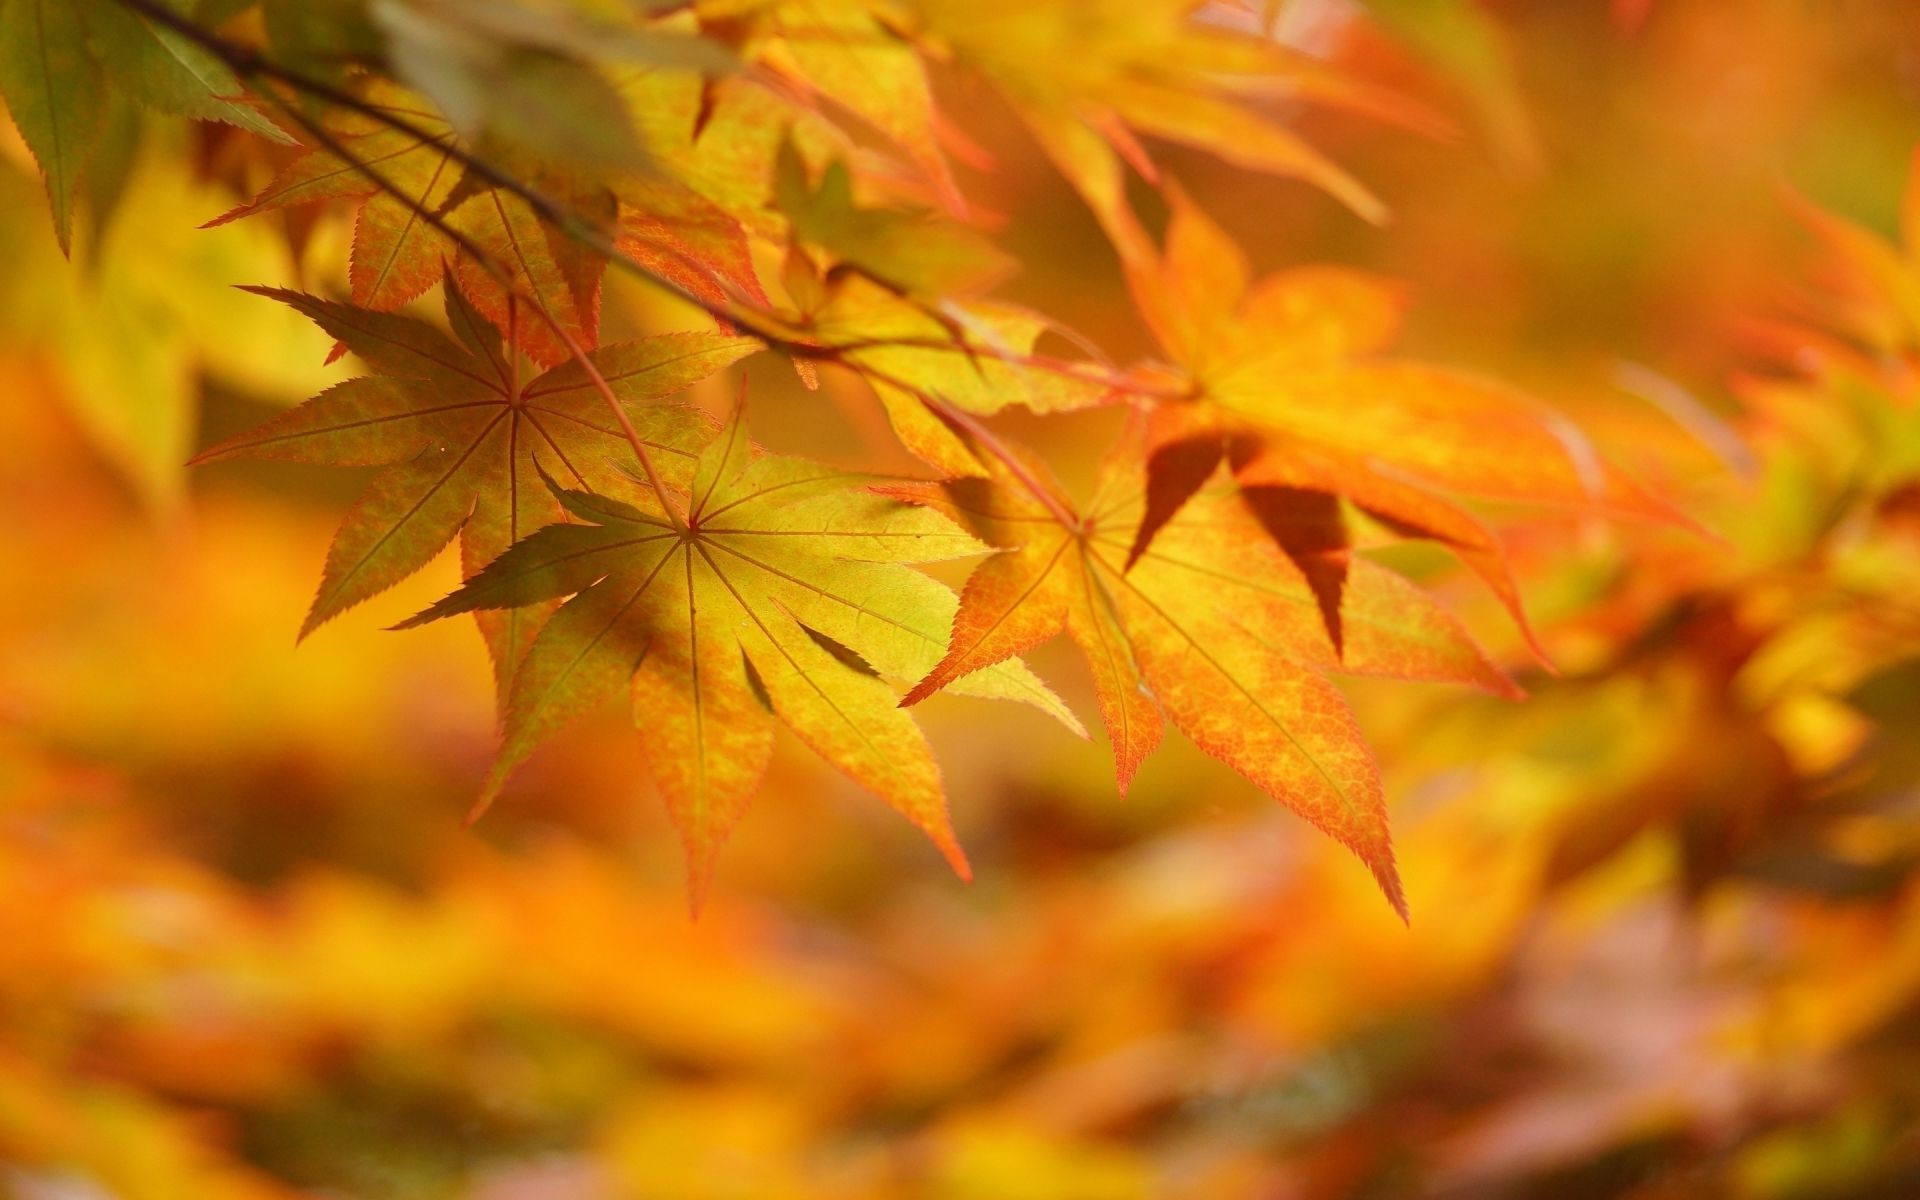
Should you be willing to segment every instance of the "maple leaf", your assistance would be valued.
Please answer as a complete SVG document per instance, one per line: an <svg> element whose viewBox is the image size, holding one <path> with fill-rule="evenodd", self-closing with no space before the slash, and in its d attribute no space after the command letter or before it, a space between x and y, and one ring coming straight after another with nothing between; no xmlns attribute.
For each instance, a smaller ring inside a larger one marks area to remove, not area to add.
<svg viewBox="0 0 1920 1200"><path fill-rule="evenodd" d="M348 273L354 303L370 309L390 312L416 299L450 273L482 314L504 328L514 293L533 298L571 338L589 349L598 343L600 295L607 259L593 247L547 222L523 196L491 186L468 166L463 139L432 107L389 83L370 89L363 112L341 111L332 115L329 133L341 150L310 146L249 201L208 222L211 226L291 206L334 200L354 201L357 211ZM582 223L612 235L619 217L614 192L579 172L544 163L516 163L516 175ZM549 367L570 356L566 340L540 320L521 321L517 341L532 360ZM481 263L446 231L450 229L487 258ZM405 129L386 122L383 116L405 122ZM487 267L506 273L511 287Z"/></svg>
<svg viewBox="0 0 1920 1200"><path fill-rule="evenodd" d="M827 163L816 186L809 180L807 168L797 148L784 142L776 161L774 194L778 208L788 217L793 236L832 252L841 270L855 270L904 294L928 297L978 290L1011 272L1014 264L979 233L924 210L862 206L854 197L852 175L843 161Z"/></svg>
<svg viewBox="0 0 1920 1200"><path fill-rule="evenodd" d="M1243 167L1307 180L1370 221L1383 220L1386 209L1367 188L1301 138L1258 112L1256 102L1283 96L1331 104L1408 124L1432 126L1431 117L1405 102L1359 84L1281 46L1194 20L1189 0L1068 0L1040 5L1027 0L903 0L896 22L938 57L959 59L993 80L1070 183L1080 192L1117 246L1124 250L1145 246L1144 236L1125 196L1124 163L1155 183L1160 179L1137 135L1144 134L1191 146Z"/></svg>
<svg viewBox="0 0 1920 1200"><path fill-rule="evenodd" d="M951 590L907 564L976 554L981 544L938 514L867 490L872 477L755 450L746 434L742 407L697 460L683 523L646 502L559 488L553 493L575 522L548 526L523 539L460 589L407 624L478 609L506 609L571 595L534 642L514 675L506 704L504 741L479 803L483 809L542 738L628 687L652 755L651 766L686 848L695 903L708 885L715 854L757 788L771 753L775 716L836 768L878 795L927 833L960 875L969 871L949 821L939 771L926 740L883 679L917 679L940 660L957 606ZM1007 660L972 676L954 689L969 695L1026 701L1082 733L1073 715L1022 663Z"/></svg>
<svg viewBox="0 0 1920 1200"><path fill-rule="evenodd" d="M787 344L803 377L812 387L816 362L833 362L860 374L879 398L902 445L946 475L978 475L985 470L928 406L947 405L975 414L990 415L1017 404L1044 415L1071 412L1108 403L1118 382L1099 370L1034 353L1037 340L1056 325L1023 307L985 298L947 298L936 311L863 273L822 279L802 255L788 257L788 293L801 299L797 311L778 314L788 327Z"/></svg>
<svg viewBox="0 0 1920 1200"><path fill-rule="evenodd" d="M739 300L763 310L769 303L753 265L751 240L740 222L695 190L662 177L622 188L620 224L615 245L631 261L719 312ZM730 322L715 316L721 329L728 329Z"/></svg>
<svg viewBox="0 0 1920 1200"><path fill-rule="evenodd" d="M890 488L887 493L940 509L1004 552L979 565L964 589L947 654L905 697L910 704L1066 630L1088 663L1110 737L1121 791L1162 737L1162 713L1197 744L1352 849L1372 870L1395 910L1405 913L1377 770L1344 700L1321 672L1334 669L1356 674L1467 683L1509 697L1519 692L1447 612L1401 577L1350 553L1321 497L1298 489L1216 487L1197 494L1168 524L1164 541L1135 555L1135 535L1148 499L1140 465L1143 431L1137 420L1106 460L1093 500L1078 510L1034 462L979 452L988 476ZM1324 619L1327 578L1336 577L1341 635L1336 641ZM1282 552L1270 531L1276 523L1290 529L1291 552Z"/></svg>
<svg viewBox="0 0 1920 1200"><path fill-rule="evenodd" d="M75 5L85 19L90 44L111 84L138 102L158 112L229 124L272 141L289 144L289 136L262 114L240 100L246 90L232 68L209 49L178 31L136 13L116 0L87 0Z"/></svg>
<svg viewBox="0 0 1920 1200"><path fill-rule="evenodd" d="M826 119L832 113L850 113L895 144L930 182L944 207L960 212L965 208L941 144L952 137L935 102L925 64L912 46L890 28L883 6L847 0L750 0L746 3L700 4L703 26L708 35L741 45L743 54L773 72L791 98Z"/></svg>
<svg viewBox="0 0 1920 1200"><path fill-rule="evenodd" d="M112 0L10 0L0 7L0 86L16 126L43 171L61 250L70 251L74 204L91 177L109 171L99 156L112 150L108 133L115 93L122 93L148 108L171 114L229 123L272 140L286 141L285 134L257 112L236 101L244 89L231 70L215 56L177 32L152 23Z"/></svg>
<svg viewBox="0 0 1920 1200"><path fill-rule="evenodd" d="M1677 521L1675 512L1602 461L1563 421L1513 389L1452 369L1382 355L1397 335L1403 305L1398 287L1358 272L1330 267L1297 268L1253 282L1244 256L1223 231L1176 191L1163 255L1128 261L1128 277L1138 307L1175 367L1144 371L1157 397L1147 420L1148 496L1133 553L1141 554L1225 457L1245 484L1286 487L1345 497L1398 532L1446 544L1489 584L1532 641L1500 544L1478 519L1440 494L1449 490L1495 499L1581 506Z"/></svg>
<svg viewBox="0 0 1920 1200"><path fill-rule="evenodd" d="M0 7L0 90L4 92L12 119L43 172L60 247L66 253L71 245L73 211L82 169L106 117L104 78L87 45L80 10L69 0L13 0Z"/></svg>
<svg viewBox="0 0 1920 1200"><path fill-rule="evenodd" d="M983 286L1005 272L1009 260L981 236L925 210L863 207L853 200L848 173L838 160L829 165L817 189L809 184L800 154L787 142L776 159L776 198L791 220L783 280L791 310L771 313L804 381L815 387L814 363L827 360L861 373L880 400L902 445L947 475L981 474L982 469L930 408L942 404L984 416L1018 403L1039 414L1069 412L1109 402L1126 381L1090 364L1063 361L1036 352L1036 342L1049 331L1080 340L1053 321L1019 305L963 293ZM831 264L823 273L814 260L822 252Z"/></svg>
<svg viewBox="0 0 1920 1200"><path fill-rule="evenodd" d="M464 572L472 574L526 534L562 516L562 509L539 477L543 468L587 488L619 475L614 464L632 454L603 399L576 361L526 380L500 334L450 286L445 307L455 338L423 322L279 289L249 289L295 307L378 372L343 383L252 430L203 451L196 463L245 456L336 466L385 466L349 512L329 551L320 587L300 634L415 573L459 532ZM695 409L644 403L678 392L760 348L759 342L711 332L660 335L606 346L589 355L672 483L690 480L693 460L712 433L711 422ZM503 684L538 625L538 613L530 611L482 618L498 676Z"/></svg>

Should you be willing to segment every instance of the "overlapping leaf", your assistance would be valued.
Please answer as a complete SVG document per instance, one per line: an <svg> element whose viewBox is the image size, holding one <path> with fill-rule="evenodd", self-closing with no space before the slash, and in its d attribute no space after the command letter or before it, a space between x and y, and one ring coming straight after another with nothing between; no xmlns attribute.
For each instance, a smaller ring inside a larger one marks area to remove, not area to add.
<svg viewBox="0 0 1920 1200"><path fill-rule="evenodd" d="M273 124L238 100L244 90L232 70L210 52L175 31L153 23L112 0L9 0L0 7L0 84L16 126L42 168L62 249L70 247L74 205L92 176L106 169L97 157L113 148L104 144L118 95L164 113L226 122L279 141L286 138Z"/></svg>
<svg viewBox="0 0 1920 1200"><path fill-rule="evenodd" d="M961 875L968 869L949 822L939 772L928 744L883 679L917 679L940 660L957 603L945 586L904 564L978 553L979 543L937 514L866 490L867 478L797 459L758 454L737 411L727 429L702 452L692 478L684 522L644 502L557 488L554 494L575 522L551 525L524 539L417 621L478 609L509 609L572 595L529 649L513 679L506 707L504 743L482 799L485 804L543 737L631 686L637 718L652 754L652 768L687 848L695 898L705 889L714 856L756 789L768 762L775 716L825 759L924 829ZM1078 730L1071 713L1019 662L1000 662L956 687L967 694L1026 701Z"/></svg>
<svg viewBox="0 0 1920 1200"><path fill-rule="evenodd" d="M981 289L1011 271L1013 264L978 233L926 211L861 206L855 200L851 173L843 162L828 163L817 184L811 182L798 150L784 143L776 164L774 199L789 222L794 238L830 251L842 271L856 271L907 295L937 298Z"/></svg>
<svg viewBox="0 0 1920 1200"><path fill-rule="evenodd" d="M1349 553L1321 496L1298 488L1214 486L1183 507L1154 546L1135 556L1132 548L1146 501L1136 426L1109 457L1092 503L1077 510L1036 464L981 454L990 476L890 489L890 493L941 509L1004 551L980 565L964 590L947 655L906 697L909 704L1065 630L1089 664L1111 740L1121 789L1160 740L1163 714L1195 742L1354 850L1374 872L1391 903L1404 912L1377 771L1343 699L1322 674L1326 670L1461 682L1510 696L1516 689L1447 613L1402 578ZM1331 579L1341 619L1335 626L1325 616ZM1285 529L1291 554L1275 546L1273 529Z"/></svg>
<svg viewBox="0 0 1920 1200"><path fill-rule="evenodd" d="M914 48L888 25L886 6L846 0L704 0L695 7L709 36L740 45L743 54L777 74L795 98L816 112L850 113L892 142L919 171L949 208L964 208L941 144L944 125L924 65Z"/></svg>
<svg viewBox="0 0 1920 1200"><path fill-rule="evenodd" d="M1456 370L1383 356L1398 331L1402 303L1397 288L1361 273L1335 268L1294 268L1253 283L1245 258L1225 233L1178 194L1163 255L1131 261L1128 273L1137 304L1175 368L1149 375L1161 398L1148 418L1148 500L1135 552L1143 550L1225 457L1244 482L1343 496L1401 532L1446 543L1484 577L1524 627L1518 598L1497 542L1479 521L1441 493L1459 492L1496 499L1581 506L1669 519L1671 510L1600 459L1566 423L1515 390Z"/></svg>
<svg viewBox="0 0 1920 1200"><path fill-rule="evenodd" d="M1192 20L1187 0L1076 0L1038 5L1027 0L894 0L880 6L937 53L955 57L993 79L1067 178L1081 193L1122 250L1145 247L1143 234L1125 196L1124 165L1130 165L1150 179L1158 177L1136 135L1161 138L1198 148L1239 166L1309 180L1372 221L1384 216L1384 206L1371 192L1305 141L1258 110L1257 102L1284 94L1403 120L1421 120L1409 107L1271 43Z"/></svg>
<svg viewBox="0 0 1920 1200"><path fill-rule="evenodd" d="M600 294L606 258L566 230L546 222L526 198L489 185L467 165L465 145L450 124L428 105L391 86L376 88L367 99L369 113L336 113L330 134L340 151L315 145L290 163L252 200L215 219L213 225L294 205L345 199L357 205L349 274L354 303L372 310L391 311L422 295L450 271L481 313L504 328L509 301L516 292L541 308L567 335L589 349L598 343ZM614 192L583 174L546 165L527 165L523 181L583 223L611 238L618 216ZM539 364L554 365L569 356L565 338L531 312L518 329L518 344ZM461 241L486 257L479 263ZM495 273L512 280L511 290ZM399 128L382 117L405 122Z"/></svg>
<svg viewBox="0 0 1920 1200"><path fill-rule="evenodd" d="M542 469L579 487L602 487L632 455L621 430L581 366L572 362L525 381L499 333L450 288L447 307L454 338L421 321L290 292L261 289L261 293L296 307L376 370L374 374L345 382L261 426L208 449L197 462L247 455L332 466L385 466L347 516L332 545L303 633L415 572L459 532L465 569L472 574L531 531L563 517L558 503L540 479ZM645 403L677 392L759 348L758 342L714 333L682 333L608 345L590 356L670 480L685 483L712 426L696 409ZM538 609L483 619L498 673L504 682L540 622Z"/></svg>
<svg viewBox="0 0 1920 1200"><path fill-rule="evenodd" d="M828 165L816 187L795 147L784 143L776 161L775 201L788 219L789 248L783 275L791 311L773 314L785 324L788 343L811 348L795 363L810 380L814 361L830 361L860 372L875 389L905 447L948 474L979 474L982 468L929 410L930 403L987 415L1019 403L1038 413L1061 413L1104 403L1118 382L1093 365L1063 362L1035 352L1037 341L1055 325L1033 311L975 294L1010 269L1010 260L978 234L926 209L862 205L853 196L849 172L838 160Z"/></svg>
<svg viewBox="0 0 1920 1200"><path fill-rule="evenodd" d="M794 342L807 348L795 362L809 378L816 362L832 362L860 373L879 396L903 445L944 474L979 475L984 469L928 408L931 402L986 416L1018 404L1043 415L1071 412L1108 402L1117 382L1092 365L1056 360L1034 351L1039 338L1053 326L1047 319L1021 307L983 298L947 299L936 312L861 274L823 280L806 265L805 287L795 286L789 269L789 293L801 293L809 302L792 317Z"/></svg>

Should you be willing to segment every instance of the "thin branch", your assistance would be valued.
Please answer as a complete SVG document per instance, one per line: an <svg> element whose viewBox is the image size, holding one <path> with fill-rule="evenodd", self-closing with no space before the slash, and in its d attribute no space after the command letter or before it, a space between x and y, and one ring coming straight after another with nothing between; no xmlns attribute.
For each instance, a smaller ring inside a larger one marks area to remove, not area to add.
<svg viewBox="0 0 1920 1200"><path fill-rule="evenodd" d="M863 348L918 348L964 354L972 360L982 350L961 336L937 341L881 340L830 347L796 339L769 326L774 316L735 304L717 304L633 260L598 229L541 192L450 140L441 138L408 119L327 82L278 64L253 49L228 41L155 0L115 0L126 7L198 44L244 77L270 79L379 122L420 142L438 145L450 157L491 185L526 201L537 218L638 276L684 299L716 319L728 321L769 346L800 357L846 362L845 355ZM317 143L401 203L468 255L513 296L523 294L517 279L471 239L346 148L334 134L272 90L261 92ZM871 364L846 363L869 378L907 391L998 459L1065 528L1078 529L1081 523L991 430L972 415ZM576 338L556 319L538 295L524 294L534 311L561 341L611 409L668 516L682 529L686 522L641 437L605 379ZM1122 379L1104 370L1093 376L1077 366L1035 354L1012 356L988 347L985 355L1144 395L1138 381Z"/></svg>
<svg viewBox="0 0 1920 1200"><path fill-rule="evenodd" d="M449 157L493 188L512 194L527 204L538 219L611 261L700 308L712 317L729 321L769 344L791 344L789 337L768 326L774 315L736 304L718 304L645 267L620 251L616 243L587 219L497 165L391 109L371 103L348 90L283 65L252 48L229 41L156 0L114 0L123 6L197 44L244 77L273 79L300 92L378 122L395 131L442 149ZM304 114L296 118L304 128L312 128Z"/></svg>
<svg viewBox="0 0 1920 1200"><path fill-rule="evenodd" d="M543 322L562 341L614 415L669 519L684 528L685 518L670 493L646 445L612 389L584 349L538 296L523 288L511 272L442 216L415 200L377 168L352 155L333 134L277 93L265 92L266 97L320 146L350 165L383 192L400 201L476 263L512 297L524 298ZM124 3L142 5L148 0L120 0ZM509 345L508 354L518 352ZM455 286L450 278L446 286Z"/></svg>
<svg viewBox="0 0 1920 1200"><path fill-rule="evenodd" d="M1006 466L1010 472L1049 512L1063 527L1077 532L1084 526L1079 517L1072 513L1005 443L978 419L942 400L921 394L919 398L939 417L962 431Z"/></svg>
<svg viewBox="0 0 1920 1200"><path fill-rule="evenodd" d="M197 43L243 76L270 78L440 149L443 153L494 187L507 192L527 203L538 219L591 250L624 271L783 352L805 358L837 358L867 348L927 349L989 358L1114 388L1135 395L1168 399L1181 397L1155 389L1139 380L1035 354L1011 354L1000 348L978 345L963 336L934 339L897 338L864 340L826 347L795 335L776 314L733 300L720 304L653 270L627 254L597 226L538 189L464 147L383 106L373 104L343 88L282 65L251 48L228 41L154 0L115 0L125 6ZM704 271L706 266L677 248L665 245L662 249L689 267ZM353 156L336 154L358 167Z"/></svg>

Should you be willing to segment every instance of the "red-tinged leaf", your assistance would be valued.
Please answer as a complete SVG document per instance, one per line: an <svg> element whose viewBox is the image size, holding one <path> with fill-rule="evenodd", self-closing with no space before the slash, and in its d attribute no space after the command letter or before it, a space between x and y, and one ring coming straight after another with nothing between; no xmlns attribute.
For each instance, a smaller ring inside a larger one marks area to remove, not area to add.
<svg viewBox="0 0 1920 1200"><path fill-rule="evenodd" d="M1243 255L1223 233L1175 189L1164 253L1128 261L1128 274L1138 307L1186 379L1166 389L1149 416L1147 502L1134 553L1144 552L1182 502L1205 482L1216 457L1231 450L1241 481L1342 495L1401 528L1447 541L1489 582L1525 628L1514 586L1497 546L1475 520L1427 493L1422 485L1499 499L1572 505L1686 523L1672 509L1602 461L1569 424L1515 390L1450 369L1381 357L1398 331L1403 300L1397 287L1355 272L1325 268L1286 271L1249 285Z"/></svg>
<svg viewBox="0 0 1920 1200"><path fill-rule="evenodd" d="M1371 460L1436 486L1490 498L1560 504L1671 521L1673 511L1599 458L1570 424L1555 418L1515 390L1464 373L1413 363L1355 364L1269 380L1243 377L1209 392L1222 410L1250 426Z"/></svg>
<svg viewBox="0 0 1920 1200"><path fill-rule="evenodd" d="M893 432L905 449L947 478L977 477L986 475L986 469L965 442L917 396L892 385L876 383L873 390L881 402Z"/></svg>
<svg viewBox="0 0 1920 1200"><path fill-rule="evenodd" d="M1042 414L1077 411L1112 402L1118 394L1112 380L1097 368L1056 360L1034 352L1037 341L1053 326L1024 308L982 300L948 301L939 316L868 279L844 278L810 318L806 329L821 357L861 372L878 394L903 445L944 474L979 474L980 467L925 406L929 400L977 414L992 414L1017 404ZM811 365L796 356L796 366Z"/></svg>
<svg viewBox="0 0 1920 1200"><path fill-rule="evenodd" d="M1357 461L1333 459L1323 452L1294 445L1260 446L1242 442L1235 444L1234 475L1249 488L1275 487L1309 489L1343 497L1401 535L1436 541L1444 545L1483 580L1507 610L1537 659L1545 666L1549 661L1528 621L1506 552L1490 529L1468 511L1419 486L1388 476Z"/></svg>
<svg viewBox="0 0 1920 1200"><path fill-rule="evenodd" d="M340 197L340 181L349 179L361 181L365 189L355 194L366 195L378 190L377 186L361 172L341 162L301 151L281 166L272 180L249 200L203 222L201 229L214 229L246 217Z"/></svg>
<svg viewBox="0 0 1920 1200"><path fill-rule="evenodd" d="M972 572L962 594L947 655L901 699L903 705L915 704L959 678L1012 657L1055 636L1064 626L1074 571L1065 561L1078 553L1073 540L1064 529L1055 534L1049 534L1017 549L991 556Z"/></svg>
<svg viewBox="0 0 1920 1200"><path fill-rule="evenodd" d="M1643 499L1598 460L1565 423L1513 390L1444 368L1374 358L1397 329L1399 301L1392 289L1347 272L1283 273L1248 289L1232 283L1245 273L1238 251L1213 222L1176 191L1165 253L1156 263L1129 263L1128 275L1138 303L1167 350L1189 375L1192 394L1219 418L1253 433L1277 432L1389 463L1440 485L1497 497L1643 509Z"/></svg>
<svg viewBox="0 0 1920 1200"><path fill-rule="evenodd" d="M1215 474L1225 454L1224 439L1217 433L1186 437L1170 431L1170 439L1164 443L1152 442L1147 463L1144 509L1127 558L1128 569L1146 551L1160 531Z"/></svg>
<svg viewBox="0 0 1920 1200"><path fill-rule="evenodd" d="M909 706L977 671L1068 631L1088 662L1114 754L1118 787L1124 795L1139 764L1160 743L1163 722L1158 707L1147 694L1106 590L1096 583L1085 540L1057 519L1053 509L1028 488L1002 486L1010 480L1002 463L988 477L955 479L939 485L894 486L884 493L934 508L1002 550L978 566L963 591L945 657L901 700ZM1049 492L1055 505L1065 504L1057 492Z"/></svg>
<svg viewBox="0 0 1920 1200"><path fill-rule="evenodd" d="M964 590L946 655L905 697L909 704L1067 629L1091 666L1123 788L1161 736L1162 711L1196 742L1361 854L1398 910L1404 907L1393 868L1377 774L1343 703L1319 670L1463 682L1509 697L1518 691L1446 612L1416 588L1374 564L1351 557L1333 497L1306 489L1204 488L1169 519L1158 540L1134 554L1147 497L1144 430L1139 425L1108 460L1096 500L1082 516L1034 462L1004 445L970 447L989 472L986 477L890 488L888 494L941 510L1002 550L977 568Z"/></svg>
<svg viewBox="0 0 1920 1200"><path fill-rule="evenodd" d="M374 175L386 176L397 161L416 158L432 160L442 148L398 130L376 129L356 134L342 134L343 140L353 157L353 162L323 150L308 149L287 162L267 185L250 200L207 222L205 227L215 227L246 217L290 207L336 199L358 199L372 196L382 190Z"/></svg>
<svg viewBox="0 0 1920 1200"><path fill-rule="evenodd" d="M445 147L421 145L421 153L399 156L380 170L399 194L381 190L366 198L356 217L349 273L353 299L357 304L383 312L398 309L427 291L443 276L445 263L459 251L427 215L445 219L459 191L465 170Z"/></svg>
<svg viewBox="0 0 1920 1200"><path fill-rule="evenodd" d="M509 325L509 294L523 296L521 320L513 323L516 343L538 364L551 367L569 357L569 350L553 323L585 348L597 346L600 291L606 258L569 230L550 225L520 194L488 185L465 161L465 147L450 125L423 102L389 84L370 89L366 111L330 116L332 146L314 146L288 164L256 197L208 223L212 225L291 206L344 199L357 207L348 275L355 304L379 311L396 310L425 293L451 270L476 307L500 328ZM609 189L551 166L516 172L533 191L560 207L571 224L612 237L618 206Z"/></svg>
<svg viewBox="0 0 1920 1200"><path fill-rule="evenodd" d="M921 827L963 877L968 870L946 814L939 772L927 743L885 680L919 677L937 662L957 604L950 590L906 564L978 552L979 543L936 513L870 491L871 478L754 450L737 417L702 453L690 480L684 529L634 503L563 490L556 495L575 522L536 530L419 620L571 596L529 649L507 696L504 743L481 800L484 805L539 742L569 719L610 699L632 679L637 711L671 813L687 846L695 896L707 885L712 858L753 791L766 762L767 708L817 753ZM957 692L1032 703L1078 729L1069 712L1021 663L1003 662L956 684Z"/></svg>
<svg viewBox="0 0 1920 1200"><path fill-rule="evenodd" d="M1374 762L1342 696L1315 672L1265 647L1218 617L1197 620L1171 610L1122 576L1111 576L1122 624L1144 676L1174 724L1200 748L1223 761L1353 851L1374 874L1391 906L1405 919L1408 913L1391 846L1384 796Z"/></svg>
<svg viewBox="0 0 1920 1200"><path fill-rule="evenodd" d="M702 301L722 309L740 300L764 308L769 302L754 268L750 238L741 223L693 190L660 182L625 187L617 244L622 253Z"/></svg>
<svg viewBox="0 0 1920 1200"><path fill-rule="evenodd" d="M1272 487L1243 489L1242 496L1261 526L1300 571L1314 595L1337 659L1343 657L1344 633L1344 592L1352 562L1349 535L1335 495L1303 489Z"/></svg>
<svg viewBox="0 0 1920 1200"><path fill-rule="evenodd" d="M281 291L264 291L304 313L380 373L342 384L257 428L207 450L196 462L244 455L340 466L386 466L348 516L330 550L321 588L301 633L408 577L459 532L464 570L471 576L532 530L561 518L562 512L541 480L542 470L584 486L621 478L617 466L631 454L622 431L576 362L523 382L498 333L454 292L447 310L457 340L418 320ZM666 335L602 348L592 358L671 480L684 484L712 426L697 410L646 404L681 390L759 348L758 342L714 334ZM518 611L482 620L502 687L544 614Z"/></svg>
<svg viewBox="0 0 1920 1200"><path fill-rule="evenodd" d="M1164 718L1158 704L1149 691L1108 590L1083 566L1068 598L1066 631L1087 664L1115 759L1117 791L1124 797L1140 764L1158 747L1164 736Z"/></svg>
<svg viewBox="0 0 1920 1200"><path fill-rule="evenodd" d="M1125 577L1129 584L1176 608L1200 601L1272 648L1315 668L1361 675L1463 683L1510 698L1519 692L1450 614L1430 597L1388 570L1359 557L1331 564L1307 555L1305 563L1280 547L1259 510L1274 503L1267 489L1241 489L1211 488L1191 503ZM1119 550L1128 540L1118 531L1099 539L1100 556L1120 567ZM1123 531L1139 508L1121 505L1108 517ZM1311 536L1330 540L1342 531L1324 526ZM1337 619L1328 617L1329 602L1338 599ZM1335 598L1333 571L1341 571Z"/></svg>
<svg viewBox="0 0 1920 1200"><path fill-rule="evenodd" d="M710 886L716 857L758 790L774 748L776 722L747 661L748 688L736 686L744 664L741 647L726 625L712 618L731 616L723 610L700 615L696 606L681 629L665 622L681 618L679 611L658 613L664 619L632 680L632 708L648 739L650 769L681 839L688 863L690 902L697 913Z"/></svg>
<svg viewBox="0 0 1920 1200"><path fill-rule="evenodd" d="M604 256L569 233L544 223L522 197L496 189L485 189L462 201L452 214L450 223L484 253L490 263L504 267L517 288L581 346L590 348L598 345L601 286L607 263ZM586 185L569 188L567 181L547 173L532 180L542 194L558 200L570 214L592 228L610 232L618 209L611 191ZM464 253L455 260L459 284L483 315L499 327L508 326L513 295L502 281ZM546 321L526 312L520 319L515 341L535 363L551 367L571 357L566 341Z"/></svg>

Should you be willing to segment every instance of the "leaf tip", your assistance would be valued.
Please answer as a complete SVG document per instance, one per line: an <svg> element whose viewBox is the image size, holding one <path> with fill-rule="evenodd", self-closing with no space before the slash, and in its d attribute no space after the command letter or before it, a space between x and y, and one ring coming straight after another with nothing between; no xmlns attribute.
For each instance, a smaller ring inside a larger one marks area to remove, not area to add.
<svg viewBox="0 0 1920 1200"><path fill-rule="evenodd" d="M956 876L964 883L972 883L973 873L969 860L949 820L943 811L934 820L916 820L922 829L932 841Z"/></svg>
<svg viewBox="0 0 1920 1200"><path fill-rule="evenodd" d="M688 921L697 923L703 914L710 894L713 872L712 856L708 856L704 863L690 859L687 886Z"/></svg>
<svg viewBox="0 0 1920 1200"><path fill-rule="evenodd" d="M906 693L900 699L897 706L903 709L913 707L939 690L945 683L937 670L917 683Z"/></svg>
<svg viewBox="0 0 1920 1200"><path fill-rule="evenodd" d="M463 828L471 829L488 813L498 799L504 787L507 772L497 763L490 771L478 796L463 820Z"/></svg>
<svg viewBox="0 0 1920 1200"><path fill-rule="evenodd" d="M1411 928L1410 907L1390 848L1379 861L1369 861L1368 865L1390 906L1406 927Z"/></svg>
<svg viewBox="0 0 1920 1200"><path fill-rule="evenodd" d="M330 600L336 589L330 585L330 581L324 580L294 639L297 647L315 631L351 606L352 602L342 604L336 599Z"/></svg>

